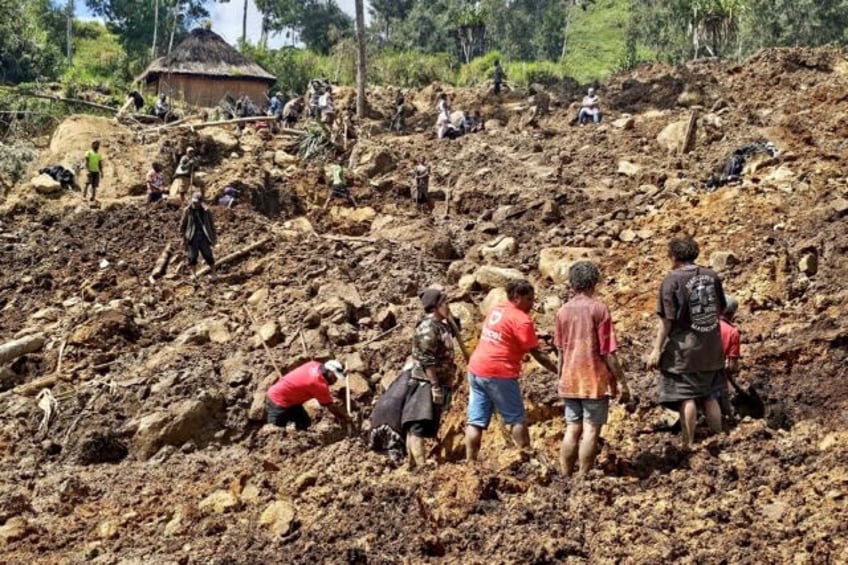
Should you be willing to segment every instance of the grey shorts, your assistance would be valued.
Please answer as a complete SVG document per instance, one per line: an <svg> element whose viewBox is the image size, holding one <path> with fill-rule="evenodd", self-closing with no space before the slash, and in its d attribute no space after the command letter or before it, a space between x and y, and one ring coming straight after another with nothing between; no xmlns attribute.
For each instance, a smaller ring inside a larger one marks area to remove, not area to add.
<svg viewBox="0 0 848 565"><path fill-rule="evenodd" d="M602 399L564 399L565 405L565 419L567 424L577 424L588 423L599 426L607 423L609 410L609 398Z"/></svg>

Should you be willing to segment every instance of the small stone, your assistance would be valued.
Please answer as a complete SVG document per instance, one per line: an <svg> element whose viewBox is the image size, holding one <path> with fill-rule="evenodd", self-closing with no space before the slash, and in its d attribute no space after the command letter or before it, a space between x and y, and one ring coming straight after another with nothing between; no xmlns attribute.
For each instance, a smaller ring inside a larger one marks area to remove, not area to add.
<svg viewBox="0 0 848 565"><path fill-rule="evenodd" d="M34 531L26 519L19 516L15 516L6 520L5 524L0 527L0 546L8 544L15 541L21 540Z"/></svg>
<svg viewBox="0 0 848 565"><path fill-rule="evenodd" d="M498 233L499 229L498 225L493 222L482 222L477 225L477 230L485 234L494 235Z"/></svg>
<svg viewBox="0 0 848 565"><path fill-rule="evenodd" d="M119 522L115 520L110 519L101 523L98 527L98 533L101 538L106 539L111 539L117 536L118 531L120 526Z"/></svg>
<svg viewBox="0 0 848 565"><path fill-rule="evenodd" d="M642 168L641 166L625 160L621 160L618 164L617 173L630 177L632 177L636 175L640 172Z"/></svg>
<svg viewBox="0 0 848 565"><path fill-rule="evenodd" d="M502 259L517 254L518 250L518 245L513 237L501 237L484 244L480 249L480 256L485 261L491 261L495 259Z"/></svg>
<svg viewBox="0 0 848 565"><path fill-rule="evenodd" d="M225 322L217 320L208 322L208 335L211 342L221 344L231 342L231 336L226 326Z"/></svg>
<svg viewBox="0 0 848 565"><path fill-rule="evenodd" d="M268 321L259 328L257 337L255 340L256 346L261 346L263 342L270 347L273 347L279 344L282 340L283 336L277 321Z"/></svg>
<svg viewBox="0 0 848 565"><path fill-rule="evenodd" d="M623 229L618 235L619 240L625 243L631 243L637 239L637 233L630 229Z"/></svg>
<svg viewBox="0 0 848 565"><path fill-rule="evenodd" d="M208 496L197 505L199 509L218 514L222 514L236 509L240 506L240 501L230 490L217 490Z"/></svg>
<svg viewBox="0 0 848 565"><path fill-rule="evenodd" d="M611 124L613 127L624 130L628 130L633 129L635 123L635 119L631 116L623 117L619 119L612 121Z"/></svg>
<svg viewBox="0 0 848 565"><path fill-rule="evenodd" d="M799 268L805 275L810 276L814 276L818 271L818 262L817 255L813 253L806 253L801 259L799 263Z"/></svg>
<svg viewBox="0 0 848 565"><path fill-rule="evenodd" d="M345 367L346 371L363 374L368 372L368 368L360 353L350 353L341 358Z"/></svg>
<svg viewBox="0 0 848 565"><path fill-rule="evenodd" d="M388 307L381 310L377 315L375 319L376 324L380 327L381 330L386 331L392 328L396 325L396 315L394 309L390 307Z"/></svg>
<svg viewBox="0 0 848 565"><path fill-rule="evenodd" d="M297 477L294 482L294 487L296 492L301 493L310 487L314 486L317 482L318 478L318 473L314 470L309 470Z"/></svg>
<svg viewBox="0 0 848 565"><path fill-rule="evenodd" d="M286 501L275 501L268 506L262 513L259 520L260 525L268 528L270 532L273 536L279 536L286 535L291 530L295 520L295 510L292 504Z"/></svg>
<svg viewBox="0 0 848 565"><path fill-rule="evenodd" d="M841 218L848 215L848 201L844 198L838 197L833 200L830 205L833 211L836 218Z"/></svg>
<svg viewBox="0 0 848 565"><path fill-rule="evenodd" d="M710 256L710 263L713 269L717 271L722 271L739 264L739 258L731 251L715 251Z"/></svg>
<svg viewBox="0 0 848 565"><path fill-rule="evenodd" d="M558 205L554 200L545 200L541 209L541 217L543 222L550 223L554 223L559 221L562 219L562 215Z"/></svg>
<svg viewBox="0 0 848 565"><path fill-rule="evenodd" d="M460 291L465 292L470 292L478 288L476 277L472 274L462 275L457 283L457 287Z"/></svg>
<svg viewBox="0 0 848 565"><path fill-rule="evenodd" d="M266 287L253 292L247 300L248 304L252 307L256 307L263 303L269 296L269 289Z"/></svg>

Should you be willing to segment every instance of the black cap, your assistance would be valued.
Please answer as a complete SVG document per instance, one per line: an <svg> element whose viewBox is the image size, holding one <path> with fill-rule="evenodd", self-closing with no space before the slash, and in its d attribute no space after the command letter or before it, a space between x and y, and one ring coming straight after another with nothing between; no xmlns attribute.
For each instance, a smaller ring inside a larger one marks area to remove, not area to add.
<svg viewBox="0 0 848 565"><path fill-rule="evenodd" d="M441 303L447 300L447 296L440 290L435 288L428 288L419 292L419 297L426 312L427 311L434 309Z"/></svg>

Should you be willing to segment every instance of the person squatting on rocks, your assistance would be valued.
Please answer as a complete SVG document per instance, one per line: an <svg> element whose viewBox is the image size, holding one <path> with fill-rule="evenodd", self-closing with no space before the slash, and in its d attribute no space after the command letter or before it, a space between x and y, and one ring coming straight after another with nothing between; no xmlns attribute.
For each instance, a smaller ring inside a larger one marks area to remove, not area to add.
<svg viewBox="0 0 848 565"><path fill-rule="evenodd" d="M578 114L578 123L582 126L590 120L591 120L596 124L600 123L602 117L599 106L599 98L596 94L594 88L589 88L586 96L583 98L581 108Z"/></svg>
<svg viewBox="0 0 848 565"><path fill-rule="evenodd" d="M99 151L100 147L100 142L96 140L91 143L91 148L87 150L84 156L87 179L83 191L83 198L87 197L89 187L91 187L91 202L96 201L96 193L103 175L103 167L104 161Z"/></svg>
<svg viewBox="0 0 848 565"><path fill-rule="evenodd" d="M235 206L238 202L238 198L239 194L238 190L231 186L227 186L224 191L223 195L219 198L218 205L222 206L228 209L230 209Z"/></svg>
<svg viewBox="0 0 848 565"><path fill-rule="evenodd" d="M211 213L203 203L204 197L200 192L193 194L190 204L185 208L180 225L180 232L187 248L188 258L188 263L192 270L192 277L196 279L196 267L198 263L198 255L202 256L205 262L210 267L210 279L213 281L217 280L214 258L212 248L217 243L217 235Z"/></svg>
<svg viewBox="0 0 848 565"><path fill-rule="evenodd" d="M323 363L316 361L310 361L296 368L280 378L267 392L265 402L267 423L283 428L290 422L294 423L296 431L305 431L311 424L311 419L303 405L310 400L315 399L341 423L346 424L352 422L339 402L334 401L329 387L345 377L343 365L338 360L330 360Z"/></svg>
<svg viewBox="0 0 848 565"><path fill-rule="evenodd" d="M334 197L347 199L355 208L357 203L346 183L343 166L338 161L330 166L331 186L326 200L321 209L326 209L331 201Z"/></svg>
<svg viewBox="0 0 848 565"><path fill-rule="evenodd" d="M179 197L181 203L184 203L186 196L193 187L193 180L196 166L195 151L193 147L186 148L186 154L182 156L175 171L174 176L170 190L170 195Z"/></svg>
<svg viewBox="0 0 848 565"><path fill-rule="evenodd" d="M617 344L611 316L608 307L594 298L595 289L600 281L600 272L597 265L589 261L578 261L569 269L569 283L576 295L560 308L556 316L555 335L554 341L558 352L559 377L558 394L564 399L566 428L561 447L560 462L563 474L568 478L573 474L575 465L579 460L579 474L584 475L592 469L598 452L598 442L603 426L607 423L610 399L619 396L622 402L629 401L629 389L616 354Z"/></svg>
<svg viewBox="0 0 848 565"><path fill-rule="evenodd" d="M450 315L447 296L438 289L429 288L418 293L426 315L417 323L411 356L404 367L404 371L409 371L409 381L406 391L401 419L402 430L406 437L406 445L409 455L411 468L422 467L426 461L424 446L425 438L437 438L442 413L449 407L456 374L456 366L452 338L453 334L447 321Z"/></svg>
<svg viewBox="0 0 848 565"><path fill-rule="evenodd" d="M147 198L147 203L155 203L161 201L164 196L164 179L162 173L162 166L157 162L153 162L150 171L147 173L145 181L146 182Z"/></svg>
<svg viewBox="0 0 848 565"><path fill-rule="evenodd" d="M170 107L165 94L164 93L159 95L154 107L154 115L160 119L164 122L168 121L168 119L170 112Z"/></svg>
<svg viewBox="0 0 848 565"><path fill-rule="evenodd" d="M673 270L665 276L660 286L657 313L660 319L652 351L647 360L648 368L660 368L659 401L664 407L679 410L682 427L682 447L687 449L694 443L698 403L702 407L709 427L717 433L722 431L721 412L717 398L724 385L724 359L719 319L727 304L720 278L715 271L695 264L700 248L692 238L673 238L667 247Z"/></svg>
<svg viewBox="0 0 848 565"><path fill-rule="evenodd" d="M495 410L501 415L505 424L509 426L513 440L522 451L529 451L530 439L519 381L524 356L529 353L536 361L553 374L557 374L557 366L548 356L541 352L535 326L529 315L535 300L535 292L533 286L525 280L515 280L508 283L506 289L508 300L492 307L485 319L479 341L468 363L469 396L465 437L466 456L469 461L476 460L480 448L483 432L487 429Z"/></svg>
<svg viewBox="0 0 848 565"><path fill-rule="evenodd" d="M431 204L429 194L429 185L430 169L425 157L421 156L414 170L414 184L412 194L413 199L417 205L421 208L431 209Z"/></svg>

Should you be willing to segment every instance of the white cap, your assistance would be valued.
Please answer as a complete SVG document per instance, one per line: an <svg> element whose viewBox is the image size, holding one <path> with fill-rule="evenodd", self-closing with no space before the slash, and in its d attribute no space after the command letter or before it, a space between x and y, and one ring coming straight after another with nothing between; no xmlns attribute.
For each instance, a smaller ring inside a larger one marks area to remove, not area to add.
<svg viewBox="0 0 848 565"><path fill-rule="evenodd" d="M323 367L325 371L333 373L339 380L345 378L344 367L340 361L334 360L329 360L324 363Z"/></svg>

